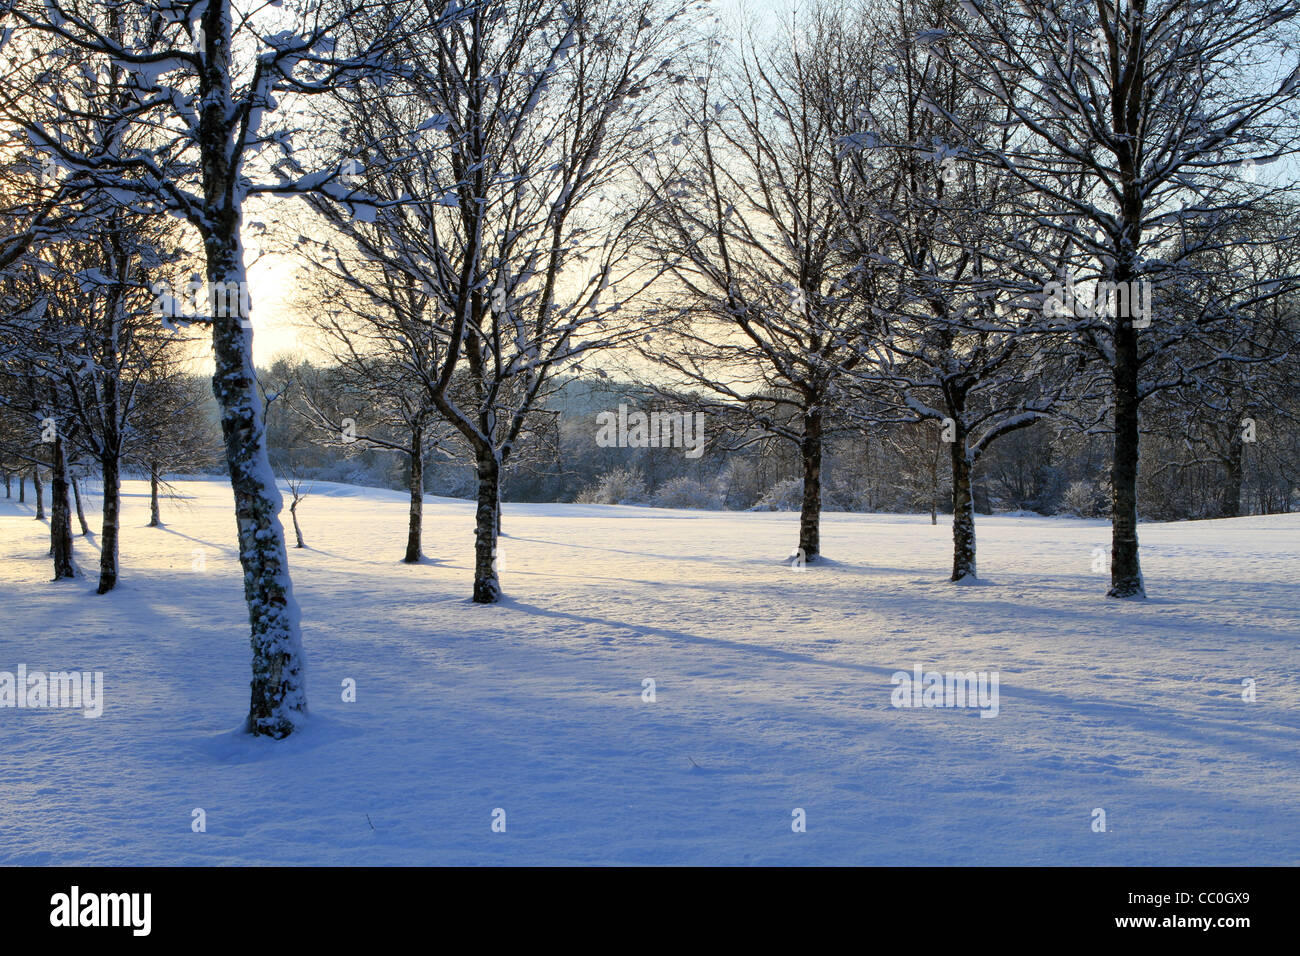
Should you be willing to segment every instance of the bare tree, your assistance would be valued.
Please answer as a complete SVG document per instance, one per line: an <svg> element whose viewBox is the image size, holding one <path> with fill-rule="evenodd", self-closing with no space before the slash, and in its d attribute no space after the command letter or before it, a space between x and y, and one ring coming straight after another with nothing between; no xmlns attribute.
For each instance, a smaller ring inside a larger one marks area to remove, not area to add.
<svg viewBox="0 0 1300 956"><path fill-rule="evenodd" d="M1260 305L1294 287L1296 276L1222 275L1196 311L1150 316L1132 302L1174 297L1177 287L1197 277L1199 253L1233 242L1232 216L1283 185L1251 182L1240 173L1294 154L1300 131L1295 112L1300 90L1295 39L1300 3L1254 0L1138 0L1120 5L1099 1L1062 7L1048 0L1028 0L1014 7L977 0L964 0L945 14L943 35L936 44L963 82L1004 107L1012 134L1005 143L992 144L971 136L960 144L972 159L1008 173L1032 192L1035 213L1073 243L1060 284L1087 292L1086 309L1068 309L1078 337L1109 375L1113 439L1111 598L1144 597L1137 536L1140 411L1143 400L1224 360L1211 349L1192 367L1168 360L1171 354L1227 322L1249 336L1249 314ZM926 105L944 116L941 101Z"/></svg>
<svg viewBox="0 0 1300 956"><path fill-rule="evenodd" d="M432 367L438 360L424 329L410 327L411 311L391 305L395 301L408 301L412 292L391 281L383 282L384 296L373 297L360 290L370 283L357 275L357 266L349 267L342 256L335 256L331 265L317 266L308 282L312 302L302 304L309 326L335 366L328 384L299 382L291 404L317 427L317 441L345 449L364 447L383 449L404 456L408 462L409 512L404 563L418 563L422 558L424 466L431 447L444 452L448 440L423 376L412 369ZM340 384L351 395L365 397L365 409L342 410L320 392L327 391L331 397ZM315 263L325 244L302 243L297 247L309 263ZM352 277L344 282L331 277L334 268Z"/></svg>
<svg viewBox="0 0 1300 956"><path fill-rule="evenodd" d="M703 65L679 100L683 131L661 155L649 191L669 198L657 208L646 242L648 253L674 281L658 298L662 339L640 349L672 374L677 388L697 389L709 397L718 420L739 412L760 435L776 436L798 449L803 481L798 548L803 560L815 561L821 552L822 462L825 437L852 424L835 414L845 398L847 377L864 356L872 334L871 313L860 304L871 295L880 274L871 260L848 249L846 207L832 187L844 161L840 142L849 110L836 106L843 99L856 100L856 91L843 87L815 51L825 34L795 32L792 40L762 48L747 43L723 73L717 63Z"/></svg>
<svg viewBox="0 0 1300 956"><path fill-rule="evenodd" d="M346 89L335 101L333 128L345 130L367 192L380 197L376 213L362 221L343 204L320 201L314 205L348 241L317 260L355 292L381 306L391 355L422 382L437 412L458 431L473 453L478 480L473 601L494 603L502 594L496 564L502 470L527 434L536 403L546 395L552 372L629 337L628 305L653 278L629 260L635 227L654 200L632 194L635 169L663 128L655 119L654 85L671 80L684 6L647 0L629 6L605 0L484 0L470 5L428 0L428 28L401 48L407 74L384 90Z"/></svg>
<svg viewBox="0 0 1300 956"><path fill-rule="evenodd" d="M983 455L996 440L1051 415L1069 379L1064 335L1042 311L1042 291L1060 257L1053 234L1025 210L1024 186L1001 171L965 161L957 143L981 142L987 149L1003 146L1007 138L1006 109L982 92L931 48L942 33L943 7L901 1L866 14L873 35L895 30L880 91L856 111L859 127L843 137L848 175L840 179L862 195L873 180L887 182L886 200L857 209L870 228L850 228L847 240L864 260L888 249L891 291L868 304L881 319L884 340L872 346L871 360L857 365L858 377L898 393L885 407L900 406L921 419L937 422L950 463L953 519L953 582L977 578L973 475ZM852 49L861 23L836 21L836 29L854 31L838 45ZM837 57L837 69L853 69L853 62ZM852 192L840 204L852 209Z"/></svg>
<svg viewBox="0 0 1300 956"><path fill-rule="evenodd" d="M283 530L278 515L282 504L269 463L251 352L250 306L241 233L245 202L252 196L331 190L346 196L335 169L306 171L294 165L295 131L286 112L281 127L272 128L278 98L311 95L376 76L382 69L382 49L402 31L396 19L380 41L357 47L350 25L377 7L363 0L264 7L245 15L231 0L163 0L155 7L126 7L111 0L90 0L71 9L57 0L6 0L0 8L16 22L20 40L39 33L61 54L75 51L85 64L80 83L54 92L45 108L31 115L6 96L0 107L6 120L22 128L31 142L62 165L132 200L134 211L166 211L185 219L197 232L202 243L207 301L195 319L210 325L216 368L213 378L235 504L253 661L248 731L277 738L288 736L305 714L299 617L288 573ZM61 130L86 113L103 118L115 135L94 153L70 147ZM271 167L270 154L280 154L279 166Z"/></svg>

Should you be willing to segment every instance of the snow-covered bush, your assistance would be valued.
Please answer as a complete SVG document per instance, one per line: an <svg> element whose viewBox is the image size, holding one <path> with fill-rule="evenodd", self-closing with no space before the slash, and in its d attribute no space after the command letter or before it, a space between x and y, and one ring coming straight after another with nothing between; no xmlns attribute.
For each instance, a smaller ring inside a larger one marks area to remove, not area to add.
<svg viewBox="0 0 1300 956"><path fill-rule="evenodd" d="M1077 480L1070 483L1062 497L1062 504L1065 511L1082 517L1098 517L1103 513L1104 505L1101 494L1095 485L1091 482L1083 480Z"/></svg>
<svg viewBox="0 0 1300 956"><path fill-rule="evenodd" d="M592 504L640 504L645 502L647 495L643 473L638 469L628 467L614 469L601 475L594 484L583 490L576 498L577 503Z"/></svg>
<svg viewBox="0 0 1300 956"><path fill-rule="evenodd" d="M777 482L765 493L752 510L771 511L801 511L803 496L803 479L784 479Z"/></svg>
<svg viewBox="0 0 1300 956"><path fill-rule="evenodd" d="M703 482L687 476L679 476L669 480L655 490L652 501L655 507L717 510L724 507L723 496L718 490Z"/></svg>

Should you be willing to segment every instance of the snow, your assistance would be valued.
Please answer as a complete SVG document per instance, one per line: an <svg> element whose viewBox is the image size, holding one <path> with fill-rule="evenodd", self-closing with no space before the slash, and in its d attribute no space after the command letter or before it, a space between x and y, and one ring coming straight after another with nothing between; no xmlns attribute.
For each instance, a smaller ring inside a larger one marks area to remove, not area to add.
<svg viewBox="0 0 1300 956"><path fill-rule="evenodd" d="M1106 522L1017 516L977 517L981 587L950 586L951 528L919 516L827 514L821 536L828 560L797 573L779 562L797 539L798 515L654 510L638 507L506 504L502 606L471 604L473 502L428 499L424 565L402 565L407 516L403 493L317 483L298 509L309 549L288 551L303 623L309 720L305 729L280 743L238 734L247 708L250 656L229 486L220 480L177 482L184 500L163 502L164 529L148 528L148 483L125 483L120 590L95 597L93 544L76 538L83 580L49 584L48 526L32 520L32 506L0 498L0 669L103 670L103 717L58 710L0 709L5 788L0 807L0 864L857 863L910 864L1294 864L1300 861L1300 693L1295 686L1300 603L1294 575L1300 515L1141 526L1147 602L1105 601L1108 574L1091 572L1093 548L1109 543ZM998 672L1001 704L994 720L973 709L892 708L892 674L924 670ZM807 833L791 832L794 808L806 810ZM1242 679L1257 680L1257 701L1242 701ZM1094 807L1106 810L1106 833L1091 831ZM345 678L357 681L356 703L341 700ZM207 832L191 832L194 809L205 810ZM494 809L506 810L506 833L492 832ZM643 679L655 680L656 701L642 702Z"/></svg>

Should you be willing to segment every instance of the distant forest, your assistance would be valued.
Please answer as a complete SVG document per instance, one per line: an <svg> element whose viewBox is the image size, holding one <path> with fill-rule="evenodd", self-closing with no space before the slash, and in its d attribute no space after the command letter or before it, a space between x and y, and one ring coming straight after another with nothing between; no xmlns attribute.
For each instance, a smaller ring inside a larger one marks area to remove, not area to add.
<svg viewBox="0 0 1300 956"><path fill-rule="evenodd" d="M502 496L504 501L633 504L673 508L799 511L802 498L801 462L797 447L747 427L743 418L709 406L697 395L671 393L615 378L564 376L538 405L519 449L505 469ZM1254 442L1242 440L1241 429L1208 425L1154 405L1144 422L1140 482L1143 519L1180 520L1291 512L1300 506L1300 436L1256 433ZM281 360L259 374L269 400L268 435L273 465L281 478L333 481L407 490L411 457L381 443L404 447L408 439L400 426L374 410L369 396L350 390L335 369ZM941 423L929 421L885 426L842 423L828 438L822 473L824 506L833 511L952 514L952 495ZM1105 516L1108 512L1109 436L1082 434L1048 419L1004 437L976 465L974 496L979 513L1027 511L1047 515ZM704 409L705 452L689 459L680 448L599 447L597 415L623 404L630 410ZM428 495L473 499L477 488L474 458L454 429L444 428L427 437L422 485ZM217 411L205 378L194 383L215 440ZM220 467L215 443L211 460L193 460L190 471L211 471ZM323 422L355 421L354 440Z"/></svg>

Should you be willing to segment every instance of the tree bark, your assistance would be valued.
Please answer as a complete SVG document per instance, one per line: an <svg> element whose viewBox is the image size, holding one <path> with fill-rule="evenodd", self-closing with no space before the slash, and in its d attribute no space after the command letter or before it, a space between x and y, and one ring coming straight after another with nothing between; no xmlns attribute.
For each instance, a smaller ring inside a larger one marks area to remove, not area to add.
<svg viewBox="0 0 1300 956"><path fill-rule="evenodd" d="M106 442L100 461L103 488L102 493L103 502L100 550L100 575L97 593L103 594L112 590L116 585L118 572L118 545L120 522L120 485L119 460L116 453Z"/></svg>
<svg viewBox="0 0 1300 956"><path fill-rule="evenodd" d="M251 337L238 314L213 317L213 339L216 368L212 381L214 395L221 410L222 433L235 506L245 598L249 612L252 671L249 714L246 729L251 733L279 739L291 734L306 711L297 605L292 593L284 531L278 516L284 504L273 477L266 445L262 403L252 362ZM221 237L209 237L207 244L207 278L211 285L235 283L235 288L246 289L242 257L238 244L238 215L231 214Z"/></svg>
<svg viewBox="0 0 1300 956"><path fill-rule="evenodd" d="M938 478L940 457L939 448L936 447L930 463L930 514L932 526L937 526L937 502L939 495L939 482Z"/></svg>
<svg viewBox="0 0 1300 956"><path fill-rule="evenodd" d="M803 495L800 518L799 548L802 552L805 562L813 562L820 553L821 477L823 438L823 420L820 408L814 407L805 410L803 418L803 431L800 448L803 470Z"/></svg>
<svg viewBox="0 0 1300 956"><path fill-rule="evenodd" d="M61 434L56 434L52 449L51 479L51 549L54 567L54 580L75 577L71 523L71 512L65 453Z"/></svg>
<svg viewBox="0 0 1300 956"><path fill-rule="evenodd" d="M289 508L291 515L292 521L296 539L296 547L300 549L305 548L305 544L296 513L296 509L299 503L299 499L295 496Z"/></svg>
<svg viewBox="0 0 1300 956"><path fill-rule="evenodd" d="M37 511L36 516L36 520L45 520L44 487L41 479L39 466L33 466L33 484L36 496Z"/></svg>
<svg viewBox="0 0 1300 956"><path fill-rule="evenodd" d="M25 503L26 499L26 484L25 475L21 471L19 474L19 503Z"/></svg>
<svg viewBox="0 0 1300 956"><path fill-rule="evenodd" d="M475 573L473 599L474 603L495 603L501 598L501 591L496 563L497 549L497 521L499 506L499 491L500 465L491 448L478 449L477 458L478 490L475 537Z"/></svg>
<svg viewBox="0 0 1300 956"><path fill-rule="evenodd" d="M307 713L298 610L289 576L285 535L279 516L283 503L275 482L266 445L263 407L253 363L251 329L245 326L248 285L240 241L242 192L230 147L241 119L231 108L233 97L230 3L213 1L203 8L201 23L206 46L199 86L199 155L202 169L203 213L200 225L204 245L205 275L210 290L233 290L239 305L235 310L210 308L215 369L211 383L220 413L225 454L234 498L245 599L248 607L252 669L247 732L279 739L290 735Z"/></svg>
<svg viewBox="0 0 1300 956"><path fill-rule="evenodd" d="M103 420L104 424L100 448L100 461L103 508L101 526L100 577L96 593L104 594L115 588L118 579L121 508L120 471L122 442L118 374L110 374L103 377L102 386ZM103 354L117 356L117 347L113 329L115 322L105 327Z"/></svg>
<svg viewBox="0 0 1300 956"><path fill-rule="evenodd" d="M409 490L410 498L407 546L403 561L409 564L418 563L421 559L423 484L423 427L417 424L411 429Z"/></svg>
<svg viewBox="0 0 1300 956"><path fill-rule="evenodd" d="M973 464L967 446L967 434L958 415L953 415L955 426L955 439L950 445L952 480L953 526L953 568L950 580L956 582L977 577L974 508L974 499L972 487L972 472Z"/></svg>
<svg viewBox="0 0 1300 956"><path fill-rule="evenodd" d="M1107 596L1120 599L1145 597L1145 590L1140 568L1137 529L1137 485L1139 454L1139 433L1138 358L1137 335L1130 322L1120 317L1116 323L1113 375L1115 404L1114 419L1115 432L1112 465L1112 531L1111 586Z"/></svg>
<svg viewBox="0 0 1300 956"><path fill-rule="evenodd" d="M159 469L157 461L150 461L150 467L151 517L148 527L161 527L159 501Z"/></svg>
<svg viewBox="0 0 1300 956"><path fill-rule="evenodd" d="M74 497L76 513L79 522L82 536L87 536L91 533L83 508L83 502L78 481L76 476L72 475L70 479Z"/></svg>

